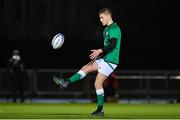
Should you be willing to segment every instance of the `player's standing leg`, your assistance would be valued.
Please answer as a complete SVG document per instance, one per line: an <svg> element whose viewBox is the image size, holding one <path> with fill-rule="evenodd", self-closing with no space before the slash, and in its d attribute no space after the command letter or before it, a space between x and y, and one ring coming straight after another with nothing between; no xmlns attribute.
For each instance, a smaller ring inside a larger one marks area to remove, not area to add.
<svg viewBox="0 0 180 120"><path fill-rule="evenodd" d="M96 90L97 98L98 106L97 110L92 113L91 115L94 116L104 116L103 106L104 100L104 94L103 83L107 78L107 76L102 74L103 73L99 73L99 71L96 77L96 79L94 85Z"/></svg>
<svg viewBox="0 0 180 120"><path fill-rule="evenodd" d="M95 83L94 84L96 91L97 96L98 106L97 110L95 111L90 115L94 116L104 116L103 106L104 100L104 93L103 84L104 82L108 77L115 69L117 66L117 65L104 61L102 58L97 60L96 61L97 65L98 63L98 73L96 77Z"/></svg>

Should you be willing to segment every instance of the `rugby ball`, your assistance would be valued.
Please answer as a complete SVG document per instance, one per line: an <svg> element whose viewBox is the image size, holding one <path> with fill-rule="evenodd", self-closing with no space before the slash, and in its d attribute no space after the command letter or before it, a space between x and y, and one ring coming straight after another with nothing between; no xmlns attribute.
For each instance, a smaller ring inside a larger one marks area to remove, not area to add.
<svg viewBox="0 0 180 120"><path fill-rule="evenodd" d="M57 49L61 47L63 45L64 41L64 35L61 33L59 33L55 35L52 40L51 44L53 48L53 49Z"/></svg>

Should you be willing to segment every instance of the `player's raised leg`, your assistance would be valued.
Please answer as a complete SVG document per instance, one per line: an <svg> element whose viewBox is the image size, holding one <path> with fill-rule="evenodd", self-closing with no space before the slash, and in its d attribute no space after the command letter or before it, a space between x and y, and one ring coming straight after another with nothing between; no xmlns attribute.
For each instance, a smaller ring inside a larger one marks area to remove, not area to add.
<svg viewBox="0 0 180 120"><path fill-rule="evenodd" d="M77 81L82 79L90 72L97 71L98 67L98 64L96 62L92 61L82 67L79 71L70 77L66 79L61 79L55 76L54 75L53 79L58 86L59 84L61 88L66 88L71 84Z"/></svg>

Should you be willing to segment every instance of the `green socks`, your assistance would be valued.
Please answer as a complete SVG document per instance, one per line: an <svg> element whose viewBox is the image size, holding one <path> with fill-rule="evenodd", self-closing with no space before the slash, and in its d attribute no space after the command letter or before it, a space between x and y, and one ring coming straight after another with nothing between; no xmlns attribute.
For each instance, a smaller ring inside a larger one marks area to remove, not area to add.
<svg viewBox="0 0 180 120"><path fill-rule="evenodd" d="M69 78L68 79L71 83L75 82L85 77L87 75L82 71L81 70Z"/></svg>
<svg viewBox="0 0 180 120"><path fill-rule="evenodd" d="M96 90L97 97L98 105L99 106L103 106L104 100L104 92L103 88L101 89Z"/></svg>

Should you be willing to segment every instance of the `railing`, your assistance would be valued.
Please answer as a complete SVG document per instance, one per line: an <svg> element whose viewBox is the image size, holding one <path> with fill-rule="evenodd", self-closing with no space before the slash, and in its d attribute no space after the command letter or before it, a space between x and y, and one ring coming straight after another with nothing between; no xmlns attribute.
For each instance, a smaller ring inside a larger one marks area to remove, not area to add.
<svg viewBox="0 0 180 120"><path fill-rule="evenodd" d="M172 98L179 99L180 93L180 81L179 79L180 71L176 70L140 70L118 70L115 72L116 76L115 78L120 81L118 81L119 87L116 92L120 97L121 98L141 98L149 100L152 98ZM24 83L26 96L33 97L55 97L64 98L68 97L79 98L93 98L91 97L95 95L94 86L95 73L92 73L88 75L82 80L76 83L68 89L62 91L59 87L55 85L52 79L52 75L57 75L63 78L65 77L66 78L78 71L74 69L58 70L60 69L28 69L27 72L27 76L28 76ZM10 96L11 91L12 81L8 79L7 80L6 70L1 68L0 73L0 95L1 97L5 97Z"/></svg>

